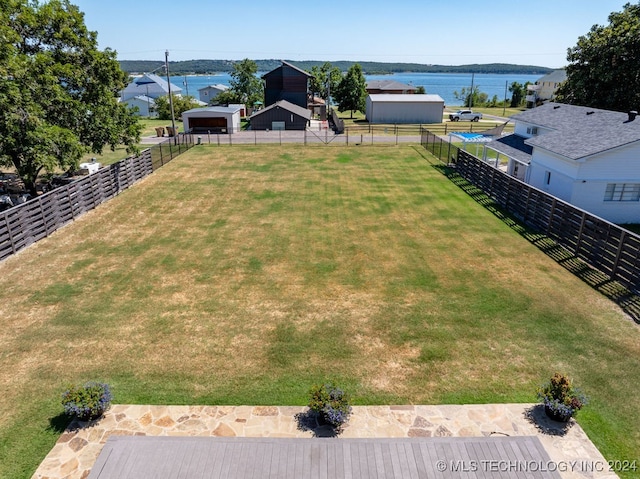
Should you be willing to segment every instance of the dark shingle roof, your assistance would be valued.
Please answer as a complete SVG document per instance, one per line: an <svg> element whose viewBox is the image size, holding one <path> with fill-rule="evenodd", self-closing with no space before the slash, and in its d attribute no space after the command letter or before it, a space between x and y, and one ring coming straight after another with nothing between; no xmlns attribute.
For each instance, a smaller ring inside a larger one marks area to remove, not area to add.
<svg viewBox="0 0 640 479"><path fill-rule="evenodd" d="M527 138L518 135L512 134L500 138L491 142L487 146L497 151L524 163L529 163L532 155L533 148L525 143Z"/></svg>
<svg viewBox="0 0 640 479"><path fill-rule="evenodd" d="M306 119L307 120L311 120L311 111L289 102L285 100L280 100L275 103L269 106L254 113L250 118L260 115L274 108L281 108Z"/></svg>
<svg viewBox="0 0 640 479"><path fill-rule="evenodd" d="M556 103L551 102L515 115L511 119L551 130L553 131L543 132L527 140L528 145L541 148L574 160L586 157L632 143L640 141L640 116L633 121L629 121L629 115L624 113L579 106Z"/></svg>

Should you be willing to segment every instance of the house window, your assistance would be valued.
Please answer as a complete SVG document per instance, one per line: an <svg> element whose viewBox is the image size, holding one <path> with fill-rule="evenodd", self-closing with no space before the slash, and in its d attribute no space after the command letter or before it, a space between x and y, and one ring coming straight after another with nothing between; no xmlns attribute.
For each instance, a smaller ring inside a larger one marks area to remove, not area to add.
<svg viewBox="0 0 640 479"><path fill-rule="evenodd" d="M533 135L537 135L538 133L538 128L536 127L528 127L527 130L527 134Z"/></svg>
<svg viewBox="0 0 640 479"><path fill-rule="evenodd" d="M550 184L551 172L549 171L545 171L545 177L544 181L545 185L549 185Z"/></svg>
<svg viewBox="0 0 640 479"><path fill-rule="evenodd" d="M611 183L607 185L604 198L604 201L640 201L640 183Z"/></svg>

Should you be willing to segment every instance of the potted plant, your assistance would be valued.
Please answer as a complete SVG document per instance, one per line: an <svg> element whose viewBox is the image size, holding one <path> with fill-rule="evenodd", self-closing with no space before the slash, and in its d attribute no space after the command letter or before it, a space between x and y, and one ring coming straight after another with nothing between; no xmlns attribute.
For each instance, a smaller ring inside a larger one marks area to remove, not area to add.
<svg viewBox="0 0 640 479"><path fill-rule="evenodd" d="M539 399L543 404L548 417L554 420L562 422L566 422L576 415L578 411L587 403L588 399L579 389L574 387L568 376L557 372L552 376L550 380L539 388L537 395Z"/></svg>
<svg viewBox="0 0 640 479"><path fill-rule="evenodd" d="M330 383L319 385L314 385L310 390L309 408L317 414L319 420L334 427L339 433L347 421L352 411L349 401L349 396L341 389Z"/></svg>
<svg viewBox="0 0 640 479"><path fill-rule="evenodd" d="M89 421L99 418L105 411L109 409L112 397L110 389L107 384L90 381L82 385L73 385L62 394L62 404L67 415L76 417L82 421Z"/></svg>

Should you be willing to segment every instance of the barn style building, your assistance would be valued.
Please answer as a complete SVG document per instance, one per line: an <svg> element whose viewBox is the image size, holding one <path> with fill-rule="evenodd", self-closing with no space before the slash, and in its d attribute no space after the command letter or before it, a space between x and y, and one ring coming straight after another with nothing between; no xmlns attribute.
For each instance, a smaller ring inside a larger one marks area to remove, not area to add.
<svg viewBox="0 0 640 479"><path fill-rule="evenodd" d="M262 78L265 82L265 106L270 106L281 100L285 100L290 103L306 109L308 100L308 81L311 75L289 63L283 61L281 66L263 75Z"/></svg>
<svg viewBox="0 0 640 479"><path fill-rule="evenodd" d="M309 124L311 117L311 112L307 109L291 103L285 100L281 100L253 114L249 118L252 130L304 130Z"/></svg>

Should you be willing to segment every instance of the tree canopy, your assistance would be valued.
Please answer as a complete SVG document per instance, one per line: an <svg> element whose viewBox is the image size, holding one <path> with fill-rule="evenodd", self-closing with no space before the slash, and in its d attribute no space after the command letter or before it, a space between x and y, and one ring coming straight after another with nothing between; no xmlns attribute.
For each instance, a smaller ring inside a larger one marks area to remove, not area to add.
<svg viewBox="0 0 640 479"><path fill-rule="evenodd" d="M333 95L338 103L338 109L341 111L351 110L351 117L353 117L353 111L359 111L364 112L366 107L366 81L361 66L356 63L349 69L338 85L335 94Z"/></svg>
<svg viewBox="0 0 640 479"><path fill-rule="evenodd" d="M640 104L640 3L634 5L626 3L622 12L613 12L608 16L609 24L605 26L595 24L587 34L579 37L576 45L568 50L567 59L569 63L566 68L567 80L559 87L556 97L557 101L573 104L617 111L636 110Z"/></svg>
<svg viewBox="0 0 640 479"><path fill-rule="evenodd" d="M156 106L156 111L158 115L158 119L165 120L171 120L171 103L173 103L174 113L175 117L180 118L182 117L183 112L200 106L195 98L191 96L179 96L172 93L172 102L169 101L169 96L165 95L160 97L155 100Z"/></svg>
<svg viewBox="0 0 640 479"><path fill-rule="evenodd" d="M234 63L233 70L230 74L230 87L228 95L238 99L248 107L252 107L257 101L264 101L264 96L263 85L260 79L256 76L258 69L255 61L248 59Z"/></svg>
<svg viewBox="0 0 640 479"><path fill-rule="evenodd" d="M314 65L309 72L312 76L310 80L310 90L313 96L317 96L324 99L328 99L329 95L335 92L342 77L341 70L337 67L332 66L331 62L326 62L320 66Z"/></svg>
<svg viewBox="0 0 640 479"><path fill-rule="evenodd" d="M76 166L83 155L88 152L100 153L105 146L127 145L128 151L134 151L140 135L140 127L133 113L123 104L118 104L118 92L127 84L127 75L121 70L114 51L107 49L101 52L97 47L97 34L86 29L82 12L67 0L52 0L43 4L26 0L5 0L1 2L0 15L0 165L14 167L30 191L35 194L36 179L41 171L64 170Z"/></svg>

